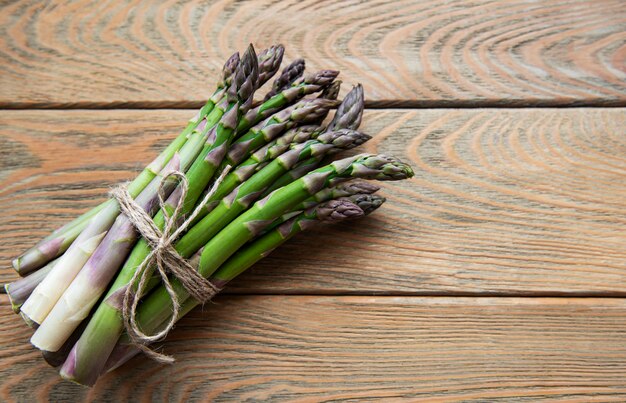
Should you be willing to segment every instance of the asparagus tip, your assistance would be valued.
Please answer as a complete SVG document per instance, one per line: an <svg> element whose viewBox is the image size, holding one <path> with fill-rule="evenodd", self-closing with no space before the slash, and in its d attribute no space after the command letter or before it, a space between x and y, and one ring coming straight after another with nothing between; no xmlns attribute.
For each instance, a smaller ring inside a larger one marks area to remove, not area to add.
<svg viewBox="0 0 626 403"><path fill-rule="evenodd" d="M337 149L337 151L341 150L350 149L361 145L370 139L371 139L371 136L355 130L347 129L339 129L341 130L330 131L319 135L317 139L324 143L334 145Z"/></svg>
<svg viewBox="0 0 626 403"><path fill-rule="evenodd" d="M235 52L234 54L230 56L224 65L222 71L222 81L219 86L222 87L226 86L231 77L234 73L240 61L240 56L239 52Z"/></svg>
<svg viewBox="0 0 626 403"><path fill-rule="evenodd" d="M322 70L305 77L304 81L311 84L315 84L324 87L331 84L335 80L339 74L339 71L333 70Z"/></svg>
<svg viewBox="0 0 626 403"><path fill-rule="evenodd" d="M384 197L378 195L372 194L367 194L355 194L351 196L346 197L345 199L350 201L358 206L364 211L364 215L368 215L380 207L386 200Z"/></svg>
<svg viewBox="0 0 626 403"><path fill-rule="evenodd" d="M324 222L334 222L360 217L364 215L364 211L357 205L349 200L341 199L335 199L318 205L313 208L318 219Z"/></svg>
<svg viewBox="0 0 626 403"><path fill-rule="evenodd" d="M319 96L319 98L322 98L332 100L337 100L338 98L341 87L342 81L340 80L334 80L329 86L325 88Z"/></svg>
<svg viewBox="0 0 626 403"><path fill-rule="evenodd" d="M355 129L359 127L361 122L365 104L364 101L364 92L361 84L357 84L346 96L339 106L332 121L328 126L329 130L343 129L344 128Z"/></svg>
<svg viewBox="0 0 626 403"><path fill-rule="evenodd" d="M411 167L407 164L394 157L381 154L377 155L369 155L355 162L353 166L353 175L357 177L370 178L380 180L401 180L410 178L414 176L414 173Z"/></svg>
<svg viewBox="0 0 626 403"><path fill-rule="evenodd" d="M324 118L333 107L337 105L337 101L319 98L307 99L301 101L293 107L293 109L290 113L291 119L294 121L303 123L314 122Z"/></svg>
<svg viewBox="0 0 626 403"><path fill-rule="evenodd" d="M264 101L268 100L280 92L289 87L298 79L303 75L305 68L305 63L304 59L296 59L286 67L283 70L279 76L275 80L270 91L265 95Z"/></svg>
<svg viewBox="0 0 626 403"><path fill-rule="evenodd" d="M259 75L259 68L257 55L252 44L250 44L241 58L234 75L234 85L231 86L231 91L228 92L232 102L239 101L239 109L242 114L245 114L252 104L255 90L256 92Z"/></svg>
<svg viewBox="0 0 626 403"><path fill-rule="evenodd" d="M258 54L259 75L257 88L261 86L271 78L278 70L282 61L285 49L283 45L280 44L271 46Z"/></svg>

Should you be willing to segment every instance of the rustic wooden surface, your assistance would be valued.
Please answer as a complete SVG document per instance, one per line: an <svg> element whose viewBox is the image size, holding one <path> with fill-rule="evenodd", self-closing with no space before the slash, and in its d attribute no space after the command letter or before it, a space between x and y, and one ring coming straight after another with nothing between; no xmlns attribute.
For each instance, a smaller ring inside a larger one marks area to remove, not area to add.
<svg viewBox="0 0 626 403"><path fill-rule="evenodd" d="M243 296L219 297L205 312L196 311L182 321L170 338L166 351L176 355L179 362L171 366L159 366L142 357L137 358L124 368L106 377L92 390L61 381L54 370L43 363L37 351L28 344L29 331L2 308L0 338L3 382L0 388L0 400L9 400L18 396L26 403L34 400L75 401L85 398L111 402L144 400L149 401L233 401L256 400L269 401L372 400L376 399L446 401L533 401L547 399L566 401L625 401L626 343L626 301L618 299L574 298L519 298Z"/></svg>
<svg viewBox="0 0 626 403"><path fill-rule="evenodd" d="M279 41L287 45L287 58L306 57L311 68L339 68L347 82L363 82L369 99L379 105L439 106L446 105L546 105L567 104L624 105L626 50L623 33L626 28L626 8L621 0L494 1L489 0L455 1L382 0L370 1L269 0L241 2L229 1L59 1L43 2L34 0L6 2L0 9L0 106L8 107L54 107L171 106L194 105L204 100L224 59L251 41L260 48Z"/></svg>
<svg viewBox="0 0 626 403"><path fill-rule="evenodd" d="M411 163L418 174L411 181L384 184L385 207L364 220L301 234L236 281L212 304L182 320L164 346L179 362L166 368L139 357L90 389L62 381L27 342L31 332L8 308L6 296L0 295L0 401L320 401L324 400L455 401L626 401L626 69L626 8L620 0L504 1L312 1L32 1L0 2L0 284L17 278L8 265L11 258L56 227L102 200L109 186L129 178L166 145L209 92L224 58L252 41L259 49L277 41L287 45L287 59L306 57L309 69L338 68L346 84L364 83L368 105L362 129L375 137L364 149L397 155Z"/></svg>
<svg viewBox="0 0 626 403"><path fill-rule="evenodd" d="M385 207L366 219L298 236L232 285L231 291L250 293L338 293L439 294L452 295L475 294L526 295L548 294L625 295L626 249L624 203L626 199L626 112L621 109L533 109L485 110L401 110L367 111L361 128L375 136L363 150L396 155L410 162L418 171L414 180L386 184L382 193L390 199ZM4 135L2 185L0 193L0 259L5 262L56 227L103 199L109 186L132 177L176 131L190 111L3 111L0 115ZM6 281L18 277L10 268L3 267L0 278ZM326 239L342 239L341 244Z"/></svg>

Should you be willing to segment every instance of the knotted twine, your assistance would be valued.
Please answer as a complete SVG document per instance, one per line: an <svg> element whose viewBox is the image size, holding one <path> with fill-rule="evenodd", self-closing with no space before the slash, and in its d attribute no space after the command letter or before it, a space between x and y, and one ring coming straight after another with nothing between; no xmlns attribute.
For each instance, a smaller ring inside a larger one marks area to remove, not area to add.
<svg viewBox="0 0 626 403"><path fill-rule="evenodd" d="M195 268L175 250L174 243L200 213L230 170L231 166L226 166L203 199L180 225L176 225L180 218L189 186L186 176L180 171L170 171L164 174L158 188L159 207L164 214L165 224L162 231L155 225L152 218L142 207L138 205L128 192L126 185L121 185L111 190L110 195L118 201L121 210L152 249L150 253L136 269L131 281L125 290L122 307L122 313L125 329L134 345L150 357L160 363L173 363L175 358L157 352L148 347L147 344L163 339L175 325L180 309L180 302L169 278L170 273L179 281L192 298L203 304L212 299L220 290L208 280L201 276ZM152 266L155 265L172 302L173 312L166 326L155 334L148 335L141 330L136 319L138 305L152 273ZM181 194L173 212L169 213L165 203L165 183L172 178L177 178ZM137 290L133 291L133 284L137 284Z"/></svg>

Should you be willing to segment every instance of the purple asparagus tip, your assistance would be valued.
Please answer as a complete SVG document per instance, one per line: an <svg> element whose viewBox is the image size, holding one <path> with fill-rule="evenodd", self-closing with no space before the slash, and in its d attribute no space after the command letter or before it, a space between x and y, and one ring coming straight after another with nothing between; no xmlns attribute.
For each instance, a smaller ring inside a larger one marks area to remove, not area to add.
<svg viewBox="0 0 626 403"><path fill-rule="evenodd" d="M359 84L351 90L346 96L338 108L332 121L328 126L328 130L334 130L347 128L350 129L357 129L361 123L364 106L364 93L362 85Z"/></svg>
<svg viewBox="0 0 626 403"><path fill-rule="evenodd" d="M323 90L319 97L320 98L322 98L332 100L337 100L338 98L341 87L342 81L340 80L336 80Z"/></svg>
<svg viewBox="0 0 626 403"><path fill-rule="evenodd" d="M265 95L264 101L266 101L290 86L299 78L303 75L305 68L305 63L304 59L297 59L287 66L278 77L277 77L272 86L272 89Z"/></svg>
<svg viewBox="0 0 626 403"><path fill-rule="evenodd" d="M322 203L313 208L317 218L321 221L328 222L334 222L360 217L364 215L363 210L357 205L348 200L342 199L338 199Z"/></svg>
<svg viewBox="0 0 626 403"><path fill-rule="evenodd" d="M350 149L361 145L370 139L371 139L371 136L355 130L347 129L342 129L334 131L326 132L318 136L317 139L323 143L334 145L337 149L337 151L341 150Z"/></svg>
<svg viewBox="0 0 626 403"><path fill-rule="evenodd" d="M240 57L239 52L236 52L232 55L231 55L224 65L222 71L222 75L221 82L217 84L219 88L223 88L230 85L233 76L238 65L240 61Z"/></svg>
<svg viewBox="0 0 626 403"><path fill-rule="evenodd" d="M303 81L308 84L313 84L325 87L329 85L336 79L339 74L339 71L333 70L322 70L315 73L309 75L305 75Z"/></svg>
<svg viewBox="0 0 626 403"><path fill-rule="evenodd" d="M364 214L368 215L380 207L386 200L384 197L378 195L372 194L356 194L340 199L342 200L347 200L353 203L363 210Z"/></svg>
<svg viewBox="0 0 626 403"><path fill-rule="evenodd" d="M274 45L265 50L258 55L259 76L257 86L257 88L260 87L268 81L272 77L273 77L279 68L283 58L284 52L284 46L280 45Z"/></svg>
<svg viewBox="0 0 626 403"><path fill-rule="evenodd" d="M234 81L228 94L229 102L239 102L239 109L242 116L246 113L252 104L254 94L257 88L259 72L258 60L253 46L251 43L241 58L234 75Z"/></svg>

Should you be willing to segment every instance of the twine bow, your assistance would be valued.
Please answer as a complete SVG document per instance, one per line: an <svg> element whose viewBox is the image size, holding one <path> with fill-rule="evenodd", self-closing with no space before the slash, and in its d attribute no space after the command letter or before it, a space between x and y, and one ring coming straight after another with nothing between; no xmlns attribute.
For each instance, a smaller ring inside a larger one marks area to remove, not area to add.
<svg viewBox="0 0 626 403"><path fill-rule="evenodd" d="M229 171L231 166L227 166L213 184L209 191L188 217L178 226L189 186L188 181L183 172L177 171L166 172L161 180L158 190L159 205L164 214L165 224L162 231L155 225L150 215L134 201L124 184L115 188L109 194L118 201L121 210L135 227L141 236L145 239L152 249L150 253L136 269L131 281L124 291L122 314L126 332L137 347L149 356L159 362L166 363L174 362L173 358L150 349L147 344L160 340L166 336L177 321L180 308L180 301L169 277L170 273L179 281L191 297L202 303L207 303L221 290L208 280L201 276L195 268L175 250L174 243L200 213ZM172 302L173 312L166 326L155 334L145 334L140 328L136 319L138 304L144 292L155 265ZM169 213L165 200L165 184L173 177L177 179L180 195L173 211ZM137 290L133 290L133 284L137 284Z"/></svg>

